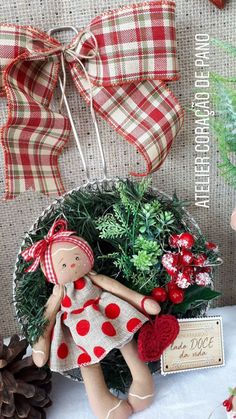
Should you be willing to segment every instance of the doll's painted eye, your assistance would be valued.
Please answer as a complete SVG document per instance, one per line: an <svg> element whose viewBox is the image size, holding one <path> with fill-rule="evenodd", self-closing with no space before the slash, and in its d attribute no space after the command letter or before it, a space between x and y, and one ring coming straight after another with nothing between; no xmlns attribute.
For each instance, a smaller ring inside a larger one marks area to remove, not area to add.
<svg viewBox="0 0 236 419"><path fill-rule="evenodd" d="M80 259L79 256L76 256L75 259L76 260L78 261Z"/></svg>
<svg viewBox="0 0 236 419"><path fill-rule="evenodd" d="M62 268L66 268L67 265L64 263L62 264Z"/></svg>

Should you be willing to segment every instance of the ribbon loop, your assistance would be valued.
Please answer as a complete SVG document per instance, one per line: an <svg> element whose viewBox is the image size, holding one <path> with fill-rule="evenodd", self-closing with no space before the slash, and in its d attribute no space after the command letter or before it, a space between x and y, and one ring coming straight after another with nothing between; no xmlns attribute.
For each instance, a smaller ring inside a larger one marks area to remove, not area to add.
<svg viewBox="0 0 236 419"><path fill-rule="evenodd" d="M60 219L56 220L50 229L46 237L46 239L50 241L50 239L52 239L54 235L59 233L59 234L67 230L67 222L63 219ZM71 233L73 233L72 231Z"/></svg>

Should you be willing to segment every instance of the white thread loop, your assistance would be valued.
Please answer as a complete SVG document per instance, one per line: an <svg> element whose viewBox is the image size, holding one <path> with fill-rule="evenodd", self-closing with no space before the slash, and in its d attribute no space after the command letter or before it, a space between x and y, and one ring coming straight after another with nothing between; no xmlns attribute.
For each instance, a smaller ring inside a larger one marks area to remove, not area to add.
<svg viewBox="0 0 236 419"><path fill-rule="evenodd" d="M110 415L114 410L118 409L123 401L124 400L120 400L118 404L116 406L109 410L109 411L105 419L109 419Z"/></svg>
<svg viewBox="0 0 236 419"><path fill-rule="evenodd" d="M154 396L154 394L147 395L145 396L141 396L131 393L129 393L129 397L130 396L137 398L141 400L144 400L150 398Z"/></svg>
<svg viewBox="0 0 236 419"><path fill-rule="evenodd" d="M98 45L97 40L93 33L89 31L85 31L80 34L75 45L71 48L66 47L62 47L61 60L63 76L63 80L62 85L63 87L59 110L61 113L62 104L64 100L65 95L66 83L65 58L67 53L70 56L80 64L89 86L90 105L91 115L92 113L93 122L96 128L97 123L95 114L93 106L93 98L92 91L93 87L88 73L81 59L87 59L87 60L95 58L98 54ZM78 47L81 39L85 34L89 34L92 39L93 39L94 43L94 48L86 55L79 52ZM97 133L97 127L96 130Z"/></svg>
<svg viewBox="0 0 236 419"><path fill-rule="evenodd" d="M63 102L67 103L66 102L65 89L66 91L66 72L65 65L66 55L68 55L72 58L79 63L88 84L90 111L92 118L93 124L95 128L96 135L100 153L102 159L103 173L103 179L107 179L107 171L106 166L103 149L98 126L97 120L93 104L93 86L88 73L81 59L87 59L87 60L95 58L98 54L98 45L97 40L93 33L89 31L84 31L77 40L76 45L70 48L66 47L60 47L61 53L61 61L63 77L63 80L61 84L61 88L62 94L59 107L60 114ZM86 55L81 54L78 50L78 46L81 39L84 34L89 34L94 42L94 48ZM72 123L72 118L71 114L69 110L68 104L66 104L69 115L70 120ZM88 177L87 169L85 162L84 164L86 174L87 179ZM78 146L77 136L74 131L75 138ZM79 145L79 151L82 156L82 151Z"/></svg>
<svg viewBox="0 0 236 419"><path fill-rule="evenodd" d="M75 44L69 47L60 45L45 51L34 50L27 48L32 58L36 58L38 59L60 53L61 69L62 67L63 81L59 76L59 81L62 94L59 106L59 112L61 113L62 105L64 101L68 114L74 136L82 161L87 182L90 182L88 168L85 160L80 142L72 116L68 102L65 94L67 77L65 65L66 55L68 55L79 63L88 84L90 108L92 119L95 129L100 155L102 160L103 178L102 180L107 180L107 168L102 144L95 112L93 104L93 86L88 73L82 61L82 59L90 60L96 57L99 53L97 40L94 34L88 30L84 30L78 37ZM88 33L94 42L93 46L87 55L80 53L78 47L82 37ZM60 27L49 30L48 33L51 37L51 33L64 29L73 29L78 35L78 31L73 27L69 27Z"/></svg>
<svg viewBox="0 0 236 419"><path fill-rule="evenodd" d="M32 348L32 352L37 353L35 354L40 354L45 355L45 352L40 350L36 350Z"/></svg>

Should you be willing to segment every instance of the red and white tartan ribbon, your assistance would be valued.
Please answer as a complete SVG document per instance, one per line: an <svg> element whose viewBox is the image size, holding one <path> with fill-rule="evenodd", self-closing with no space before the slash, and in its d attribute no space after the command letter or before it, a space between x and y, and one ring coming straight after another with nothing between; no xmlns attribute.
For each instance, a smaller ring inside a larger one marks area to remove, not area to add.
<svg viewBox="0 0 236 419"><path fill-rule="evenodd" d="M77 236L75 231L71 231L67 230L67 222L63 219L59 219L54 222L47 235L45 238L35 243L30 247L23 251L21 254L25 261L29 262L33 261L33 264L29 266L26 270L26 272L32 272L36 271L41 261L42 262L45 270L45 275L48 281L57 284L58 280L54 270L53 262L52 257L52 247L53 243L66 242L72 243L81 249L87 256L89 260L92 269L94 262L94 257L93 252L91 248L86 241Z"/></svg>
<svg viewBox="0 0 236 419"><path fill-rule="evenodd" d="M175 2L168 0L159 0L128 6L105 13L91 21L87 28L74 37L69 45L65 47L47 34L29 26L0 25L0 95L7 95L8 107L8 120L1 130L1 143L4 149L6 182L6 199L11 199L29 188L48 194L63 194L64 190L58 167L58 157L68 139L70 132L69 119L49 108L61 65L61 54L67 63L76 86L84 99L89 102L91 93L88 81L80 64L69 52L73 51L82 61L92 86L93 105L96 112L127 140L135 146L145 159L147 166L146 174L156 171L165 160L173 140L179 131L183 121L183 110L175 97L166 86L165 82L179 79L179 74L176 55Z"/></svg>

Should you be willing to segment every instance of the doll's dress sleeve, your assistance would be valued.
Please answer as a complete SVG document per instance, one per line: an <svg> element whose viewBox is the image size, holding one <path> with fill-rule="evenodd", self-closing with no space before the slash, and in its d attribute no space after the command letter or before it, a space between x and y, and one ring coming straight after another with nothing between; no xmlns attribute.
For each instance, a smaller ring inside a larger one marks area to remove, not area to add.
<svg viewBox="0 0 236 419"><path fill-rule="evenodd" d="M61 309L57 314L55 326L52 335L50 361L50 367L52 371L64 372L82 366L97 363L102 359L114 348L120 348L131 340L135 332L149 319L131 305L125 301L108 292L104 291L93 283L88 277L78 279L73 283L66 284L65 289L65 294L61 304Z"/></svg>

